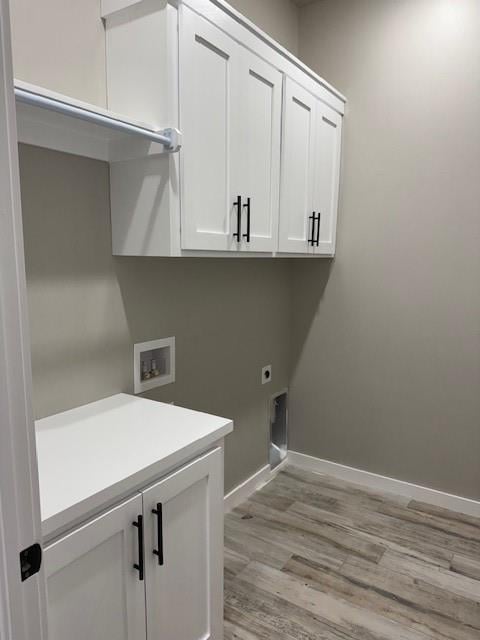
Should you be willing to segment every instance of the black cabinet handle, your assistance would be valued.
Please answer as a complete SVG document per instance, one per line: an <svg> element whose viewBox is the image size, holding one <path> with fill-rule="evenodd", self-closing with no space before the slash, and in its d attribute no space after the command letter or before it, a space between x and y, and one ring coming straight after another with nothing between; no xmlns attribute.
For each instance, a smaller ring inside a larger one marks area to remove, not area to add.
<svg viewBox="0 0 480 640"><path fill-rule="evenodd" d="M237 206L237 228L236 232L233 233L233 237L238 241L236 242L240 242L241 238L241 226L242 204L242 200L241 196L238 196L235 202L233 203L236 208Z"/></svg>
<svg viewBox="0 0 480 640"><path fill-rule="evenodd" d="M152 513L157 516L157 549L153 549L153 554L158 557L158 565L162 567L164 563L163 546L163 516L162 503L157 503L156 509L152 509Z"/></svg>
<svg viewBox="0 0 480 640"><path fill-rule="evenodd" d="M315 230L316 214L314 211L311 216L310 215L308 219L312 221L311 226L311 230L310 237L308 241L308 243L311 247L315 245L314 234L315 236Z"/></svg>
<svg viewBox="0 0 480 640"><path fill-rule="evenodd" d="M139 572L139 580L142 581L144 580L144 549L143 526L143 516L139 514L137 521L132 523L134 527L138 528L138 549L139 559L137 563L132 566Z"/></svg>
<svg viewBox="0 0 480 640"><path fill-rule="evenodd" d="M249 196L247 199L247 203L243 205L243 206L247 208L247 231L243 236L249 244L250 240L251 218L251 199Z"/></svg>
<svg viewBox="0 0 480 640"><path fill-rule="evenodd" d="M318 213L317 223L316 236L315 244L317 247L319 246L320 234L321 213Z"/></svg>

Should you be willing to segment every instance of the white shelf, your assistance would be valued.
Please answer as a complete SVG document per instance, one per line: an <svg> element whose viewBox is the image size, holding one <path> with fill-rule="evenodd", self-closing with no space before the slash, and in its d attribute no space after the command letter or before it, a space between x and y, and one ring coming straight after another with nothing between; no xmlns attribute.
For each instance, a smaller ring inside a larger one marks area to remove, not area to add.
<svg viewBox="0 0 480 640"><path fill-rule="evenodd" d="M154 127L111 112L105 109L21 81L15 80L18 136L20 142L107 161L118 161L162 153L178 151L181 143L181 135L176 129L168 129L160 130Z"/></svg>

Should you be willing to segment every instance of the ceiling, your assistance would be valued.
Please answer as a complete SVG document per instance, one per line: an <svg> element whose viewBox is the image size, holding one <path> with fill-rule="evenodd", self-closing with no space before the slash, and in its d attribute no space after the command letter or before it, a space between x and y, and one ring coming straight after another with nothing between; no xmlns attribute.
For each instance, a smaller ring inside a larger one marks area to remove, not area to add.
<svg viewBox="0 0 480 640"><path fill-rule="evenodd" d="M308 5L313 3L317 1L318 0L292 0L294 4L300 7Z"/></svg>

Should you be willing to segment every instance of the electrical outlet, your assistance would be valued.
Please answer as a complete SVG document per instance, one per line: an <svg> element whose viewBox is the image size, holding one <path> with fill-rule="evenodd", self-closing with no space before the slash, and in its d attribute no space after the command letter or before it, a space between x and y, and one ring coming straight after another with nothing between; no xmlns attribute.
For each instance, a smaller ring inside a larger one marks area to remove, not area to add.
<svg viewBox="0 0 480 640"><path fill-rule="evenodd" d="M264 384L271 382L272 374L272 366L270 365L266 365L268 366L263 367L261 373L261 383Z"/></svg>

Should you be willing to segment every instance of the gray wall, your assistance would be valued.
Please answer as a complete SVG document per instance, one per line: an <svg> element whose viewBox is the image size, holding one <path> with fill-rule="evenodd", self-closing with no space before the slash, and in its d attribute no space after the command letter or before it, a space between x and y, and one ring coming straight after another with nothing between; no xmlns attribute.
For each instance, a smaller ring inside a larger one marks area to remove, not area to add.
<svg viewBox="0 0 480 640"><path fill-rule="evenodd" d="M291 0L230 0L230 4L247 17L259 27L290 51L297 55L298 51L298 31L299 9Z"/></svg>
<svg viewBox="0 0 480 640"><path fill-rule="evenodd" d="M106 105L105 46L104 28L100 16L100 0L41 0L37 2L30 0L10 0L12 31L12 42L14 69L15 77L100 106Z"/></svg>
<svg viewBox="0 0 480 640"><path fill-rule="evenodd" d="M234 417L237 431L227 441L226 486L230 488L266 462L267 404L270 393L287 385L291 309L293 314L291 445L299 451L460 494L480 498L480 285L480 230L478 173L480 166L480 59L479 6L476 0L325 0L300 11L300 56L349 97L336 261L294 261L292 304L288 264L281 261L111 258L106 164L27 147L21 148L21 161L36 414L42 416L120 391L131 391L131 343L174 334L178 340L177 383L150 396ZM98 19L98 0L32 2L13 0L16 76L102 105L105 99L103 36ZM284 44L295 50L297 39L296 11L287 0L234 0L235 6ZM271 362L275 368L273 385L259 386L259 367Z"/></svg>
<svg viewBox="0 0 480 640"><path fill-rule="evenodd" d="M300 11L300 57L349 97L345 128L343 179L339 219L337 258L331 263L297 262L294 271L294 352L291 417L293 425L292 448L316 456L466 496L480 498L480 79L480 3L474 0L325 0Z"/></svg>
<svg viewBox="0 0 480 640"><path fill-rule="evenodd" d="M133 370L133 343L174 335L176 339L176 383L143 394L147 397L234 418L235 430L226 443L226 489L230 488L267 463L269 424L268 408L270 395L288 385L290 322L290 268L286 261L242 259L194 259L112 258L108 195L108 167L105 163L22 145L20 160L28 297L30 319L35 413L38 418L124 391L132 392ZM261 366L273 364L273 383L265 386L260 385Z"/></svg>
<svg viewBox="0 0 480 640"><path fill-rule="evenodd" d="M44 0L37 2L30 0L11 0L12 43L15 74L18 78L103 107L106 103L106 79L104 30L100 15L100 0ZM231 4L294 54L298 52L298 8L289 0L232 0Z"/></svg>
<svg viewBox="0 0 480 640"><path fill-rule="evenodd" d="M132 392L132 343L173 335L177 336L177 383L149 392L148 397L214 413L235 419L235 432L227 438L225 467L227 491L267 463L269 420L269 397L288 385L291 280L289 263L280 260L112 258L111 252L108 169L105 163L22 145L21 150L21 181L26 249L28 297L31 329L35 415L41 417L123 391ZM105 90L104 45L98 16L99 0L30 3L25 0L13 0L16 77L102 105ZM296 43L297 23L291 23L287 0L271 2L270 33ZM261 366L273 364L273 383L260 385ZM255 2L245 8L255 11Z"/></svg>

